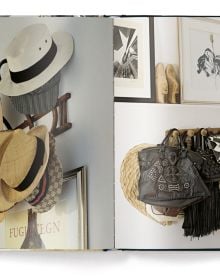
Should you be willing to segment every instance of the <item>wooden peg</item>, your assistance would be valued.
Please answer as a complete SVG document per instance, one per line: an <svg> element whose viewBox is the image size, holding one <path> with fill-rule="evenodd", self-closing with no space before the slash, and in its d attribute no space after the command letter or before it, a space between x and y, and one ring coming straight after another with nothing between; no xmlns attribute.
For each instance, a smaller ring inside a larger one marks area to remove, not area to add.
<svg viewBox="0 0 220 280"><path fill-rule="evenodd" d="M206 136L208 132L207 129L202 129L201 131L201 135L204 136Z"/></svg>
<svg viewBox="0 0 220 280"><path fill-rule="evenodd" d="M195 135L195 131L193 129L189 129L188 131L187 129L187 136L191 138L192 137Z"/></svg>
<svg viewBox="0 0 220 280"><path fill-rule="evenodd" d="M172 134L172 135L174 138L178 138L179 136L179 132L175 130Z"/></svg>

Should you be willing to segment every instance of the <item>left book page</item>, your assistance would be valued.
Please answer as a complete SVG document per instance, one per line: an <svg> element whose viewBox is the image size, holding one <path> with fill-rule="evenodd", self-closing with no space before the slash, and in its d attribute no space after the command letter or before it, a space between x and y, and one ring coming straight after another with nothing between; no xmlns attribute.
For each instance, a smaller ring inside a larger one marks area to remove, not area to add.
<svg viewBox="0 0 220 280"><path fill-rule="evenodd" d="M46 249L64 250L112 249L114 245L113 160L113 82L112 63L113 59L112 42L112 20L107 18L47 17L31 17L0 17L0 43L1 75L0 88L2 108L2 132L0 132L1 141L1 173L0 208L2 221L0 225L0 249Z"/></svg>

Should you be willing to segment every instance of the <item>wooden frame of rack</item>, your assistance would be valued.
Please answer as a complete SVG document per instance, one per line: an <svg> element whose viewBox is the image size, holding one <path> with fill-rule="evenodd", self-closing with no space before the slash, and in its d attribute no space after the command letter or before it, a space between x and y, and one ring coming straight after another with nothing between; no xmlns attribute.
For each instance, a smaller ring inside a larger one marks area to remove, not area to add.
<svg viewBox="0 0 220 280"><path fill-rule="evenodd" d="M68 122L67 117L67 101L71 98L71 94L70 93L66 93L58 99L57 103L55 107L52 111L53 119L51 128L51 132L54 136L58 136L72 127L72 123ZM22 123L16 127L16 129L20 128L21 129L28 127L32 128L34 125L34 123L46 115L47 113L46 114L30 115L26 115L26 120Z"/></svg>

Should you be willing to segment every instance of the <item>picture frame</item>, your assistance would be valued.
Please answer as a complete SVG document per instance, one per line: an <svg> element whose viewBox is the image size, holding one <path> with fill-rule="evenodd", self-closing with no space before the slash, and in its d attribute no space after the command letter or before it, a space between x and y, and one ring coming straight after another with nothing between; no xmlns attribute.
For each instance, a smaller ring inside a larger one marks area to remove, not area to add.
<svg viewBox="0 0 220 280"><path fill-rule="evenodd" d="M113 22L114 24L113 37L114 59L114 102L130 102L149 103L153 103L156 101L155 86L155 64L154 41L154 17L138 16L126 16L124 17L114 18Z"/></svg>
<svg viewBox="0 0 220 280"><path fill-rule="evenodd" d="M39 250L88 250L88 234L87 211L87 176L86 167L83 166L64 173L63 178L63 190L57 203L51 210L45 213L37 213L33 212L30 206L25 202L20 203L13 208L6 216L3 223L0 226L0 249Z"/></svg>
<svg viewBox="0 0 220 280"><path fill-rule="evenodd" d="M220 88L220 44L220 21L216 19L200 17L178 17L179 41L180 63L181 91L181 103L196 104L220 104L220 96L219 92Z"/></svg>
<svg viewBox="0 0 220 280"><path fill-rule="evenodd" d="M87 250L88 248L88 219L87 210L88 212L87 203L88 199L87 194L87 170L86 166L82 166L82 167L77 168L64 173L64 182L68 182L72 180L76 180L77 196L77 200L79 203L79 238L80 236L79 243L79 249L82 250Z"/></svg>

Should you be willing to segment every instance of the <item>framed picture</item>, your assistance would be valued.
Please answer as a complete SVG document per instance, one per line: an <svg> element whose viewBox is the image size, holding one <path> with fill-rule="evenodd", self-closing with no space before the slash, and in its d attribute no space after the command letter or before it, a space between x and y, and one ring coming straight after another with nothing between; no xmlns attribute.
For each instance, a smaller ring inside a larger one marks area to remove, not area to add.
<svg viewBox="0 0 220 280"><path fill-rule="evenodd" d="M143 17L126 17L114 18L113 38L114 60L114 100L117 102L155 102L155 73L154 69L155 65L154 52L154 21L153 17Z"/></svg>
<svg viewBox="0 0 220 280"><path fill-rule="evenodd" d="M220 103L220 20L207 18L196 18L184 17L179 19L179 35L181 78L181 103L198 103L205 104Z"/></svg>
<svg viewBox="0 0 220 280"><path fill-rule="evenodd" d="M29 205L25 202L19 203L8 212L3 222L0 226L0 249L20 249L53 250L84 250L88 249L87 232L87 203L86 170L84 166L65 173L63 178L64 180L62 193L58 202L50 211L41 214L33 212Z"/></svg>

